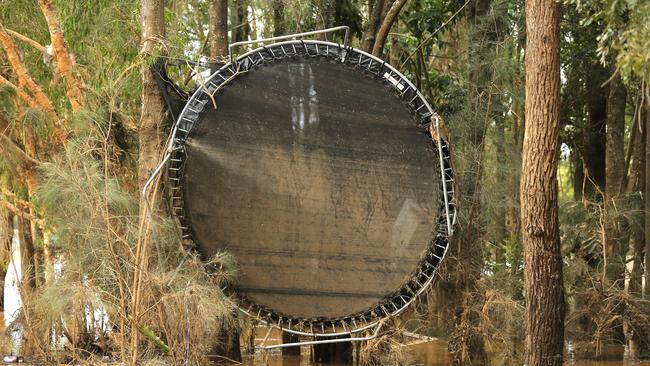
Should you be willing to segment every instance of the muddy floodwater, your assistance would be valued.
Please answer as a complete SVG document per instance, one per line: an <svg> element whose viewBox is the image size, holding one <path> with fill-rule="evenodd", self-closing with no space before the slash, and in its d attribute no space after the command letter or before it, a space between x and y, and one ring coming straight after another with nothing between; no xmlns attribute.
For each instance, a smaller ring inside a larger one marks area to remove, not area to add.
<svg viewBox="0 0 650 366"><path fill-rule="evenodd" d="M432 341L416 341L405 347L405 353L407 360L407 365L438 366L446 366L451 365L451 358L447 350L447 343L441 340L434 340ZM309 347L302 347L302 356L282 356L279 351L274 351L266 353L258 353L254 357L248 356L244 358L243 365L250 366L328 366L342 366L348 364L324 364L311 362L310 358ZM564 363L568 366L650 366L650 361L600 361L578 360L570 360ZM272 344L275 339L268 343Z"/></svg>

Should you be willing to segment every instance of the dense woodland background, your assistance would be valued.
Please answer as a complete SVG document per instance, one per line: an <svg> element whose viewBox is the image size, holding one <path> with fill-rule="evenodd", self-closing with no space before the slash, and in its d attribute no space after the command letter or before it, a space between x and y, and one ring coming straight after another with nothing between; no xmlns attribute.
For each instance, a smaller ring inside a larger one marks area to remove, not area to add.
<svg viewBox="0 0 650 366"><path fill-rule="evenodd" d="M249 339L252 323L236 315L231 300L218 289L237 278L234 260L224 252L207 263L187 255L166 207L161 180L157 180L149 194L155 206L151 215L138 193L159 160L173 120L153 76L166 70L169 92L175 83L180 97L200 85L205 63L224 62L228 43L347 24L352 29L352 45L383 58L409 76L447 122L458 180L459 225L437 282L422 301L377 341L361 345L363 362L381 364L401 362L393 347L405 329L448 339L450 350L458 364L522 364L526 332L523 270L524 254L520 216L520 178L526 121L525 98L526 11L522 0L125 0L115 1L1 0L0 5L0 276L10 270L11 240L20 243L22 265L20 316L7 329L22 329L21 353L42 360L98 360L102 358L200 363L213 354L238 358L238 340ZM559 146L556 153L561 257L564 273L549 273L564 283L566 310L564 335L577 358L611 357L610 345L627 344L633 358L650 358L650 282L643 281L650 258L650 220L647 179L650 175L650 91L650 2L639 0L565 0L559 4L560 87ZM6 354L17 350L7 334L0 341ZM545 134L528 143L544 145ZM328 39L341 42L341 35L330 35Z"/></svg>

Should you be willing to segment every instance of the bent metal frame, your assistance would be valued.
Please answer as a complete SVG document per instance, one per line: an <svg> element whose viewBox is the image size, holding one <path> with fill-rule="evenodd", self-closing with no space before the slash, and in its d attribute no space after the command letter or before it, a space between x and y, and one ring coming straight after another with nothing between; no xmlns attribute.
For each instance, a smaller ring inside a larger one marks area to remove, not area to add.
<svg viewBox="0 0 650 366"><path fill-rule="evenodd" d="M147 211L151 212L148 194L155 179L162 173L166 173L170 184L172 209L179 222L184 241L192 244L192 235L185 221L184 206L181 187L181 181L184 158L184 143L203 109L216 92L239 75L261 64L288 57L325 57L359 68L380 78L393 87L397 95L408 105L420 128L428 130L437 151L441 185L441 214L427 253L422 259L410 280L372 309L337 319L303 319L291 317L243 300L238 305L239 310L269 328L259 348L264 349L304 345L369 340L377 337L385 319L399 315L431 285L438 266L446 254L456 220L456 210L454 196L454 175L449 144L441 136L442 120L433 110L423 96L407 78L384 60L349 46L349 27L342 26L322 30L257 40L233 43L229 47L229 62L213 74L194 92L174 125L164 157L143 187L142 194L147 206ZM274 345L265 345L273 328L300 336L312 337L316 340ZM337 31L345 31L343 44L324 41L304 40L298 38L328 33ZM237 47L261 43L262 46L238 56L232 51Z"/></svg>

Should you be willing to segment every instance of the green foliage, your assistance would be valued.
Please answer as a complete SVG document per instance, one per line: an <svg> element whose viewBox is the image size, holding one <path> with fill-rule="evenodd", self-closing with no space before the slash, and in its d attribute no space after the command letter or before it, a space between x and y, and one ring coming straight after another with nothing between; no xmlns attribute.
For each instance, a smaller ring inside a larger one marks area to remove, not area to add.
<svg viewBox="0 0 650 366"><path fill-rule="evenodd" d="M602 63L606 64L611 62L610 57L615 57L617 67L627 79L633 75L637 75L647 82L650 78L650 5L647 1L629 0L565 0L565 3L576 8L582 17L579 24L591 27L598 27L601 31L598 37L598 54Z"/></svg>

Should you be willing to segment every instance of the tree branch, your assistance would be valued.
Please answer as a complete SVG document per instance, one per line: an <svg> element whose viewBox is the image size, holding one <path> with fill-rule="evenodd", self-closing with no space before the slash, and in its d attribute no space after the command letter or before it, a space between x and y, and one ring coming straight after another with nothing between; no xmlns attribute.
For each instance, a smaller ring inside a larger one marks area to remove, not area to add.
<svg viewBox="0 0 650 366"><path fill-rule="evenodd" d="M30 106L38 109L42 109L42 106L36 102L33 98L11 82L0 75L0 84L4 84L14 89L19 98L26 102Z"/></svg>
<svg viewBox="0 0 650 366"><path fill-rule="evenodd" d="M48 25L57 71L59 75L65 77L67 84L67 95L74 113L80 111L85 103L83 94L81 91L81 84L72 71L74 62L70 53L55 11L53 4L51 0L39 0L39 5Z"/></svg>
<svg viewBox="0 0 650 366"><path fill-rule="evenodd" d="M384 45L389 32L392 26L404 5L405 5L407 0L396 0L393 4L386 15L382 24L377 34L375 42L372 50L372 54L377 57L381 57Z"/></svg>
<svg viewBox="0 0 650 366"><path fill-rule="evenodd" d="M10 138L4 134L0 134L0 141L2 142L0 145L0 149L8 152L10 157L18 157L22 162L24 167L29 167L40 164L41 162L32 157L28 154L21 148ZM11 151L7 151L10 149Z"/></svg>
<svg viewBox="0 0 650 366"><path fill-rule="evenodd" d="M42 45L36 41L17 32L10 29L5 28L5 31L12 36L19 40L32 46L41 52L44 53L46 52L46 47Z"/></svg>
<svg viewBox="0 0 650 366"><path fill-rule="evenodd" d="M51 101L43 92L40 86L34 82L20 58L13 42L3 26L0 24L0 43L5 50L9 61L19 82L19 86L23 86L33 95L35 100L41 108L43 110L48 114L56 118L55 110Z"/></svg>

